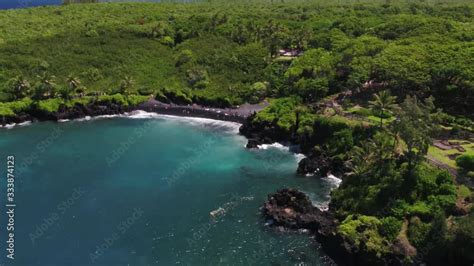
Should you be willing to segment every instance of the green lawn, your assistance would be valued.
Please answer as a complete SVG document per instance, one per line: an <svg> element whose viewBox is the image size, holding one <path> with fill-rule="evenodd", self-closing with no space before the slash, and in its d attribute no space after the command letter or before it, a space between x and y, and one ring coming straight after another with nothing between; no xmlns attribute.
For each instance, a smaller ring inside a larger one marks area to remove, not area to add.
<svg viewBox="0 0 474 266"><path fill-rule="evenodd" d="M434 146L430 146L428 151L428 155L432 156L433 158L450 166L454 168L458 168L457 167L455 160L451 159L447 156L457 154L474 154L474 143L469 143L471 144L461 144L461 146L467 151L465 152L461 152L456 149L444 150L438 148ZM449 141L454 141L465 142L465 140L459 140L453 139Z"/></svg>

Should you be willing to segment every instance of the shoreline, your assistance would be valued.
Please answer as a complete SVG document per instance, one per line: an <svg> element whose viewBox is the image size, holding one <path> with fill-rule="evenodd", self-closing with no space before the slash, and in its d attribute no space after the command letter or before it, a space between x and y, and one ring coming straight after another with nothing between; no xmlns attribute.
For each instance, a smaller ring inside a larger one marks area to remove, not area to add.
<svg viewBox="0 0 474 266"><path fill-rule="evenodd" d="M143 111L151 113L181 117L199 118L238 123L242 125L249 116L261 110L269 104L266 101L259 104L246 104L233 108L217 108L207 107L195 104L189 105L180 105L169 103L164 103L150 98L149 100L131 108L125 108L107 105L92 106L79 108L78 106L60 111L56 113L46 115L38 113L34 115L30 114L19 115L0 121L0 128L6 129L10 129L15 127L27 125L32 123L45 121L62 122L73 120L90 119L98 117L118 116L137 111Z"/></svg>
<svg viewBox="0 0 474 266"><path fill-rule="evenodd" d="M249 116L261 110L269 104L266 102L259 104L246 104L239 106L236 108L214 108L201 106L196 104L184 105L168 104L152 99L147 101L138 105L133 111L138 110L157 113L158 114L191 117L204 118L225 121L236 122L240 124L243 124Z"/></svg>

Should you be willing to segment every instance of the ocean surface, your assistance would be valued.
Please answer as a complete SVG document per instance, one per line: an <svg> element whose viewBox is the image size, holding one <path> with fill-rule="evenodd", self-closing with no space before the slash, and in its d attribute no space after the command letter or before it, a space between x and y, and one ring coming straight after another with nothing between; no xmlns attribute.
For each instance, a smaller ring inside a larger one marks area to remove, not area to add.
<svg viewBox="0 0 474 266"><path fill-rule="evenodd" d="M315 204L323 207L328 203L330 190L337 185L337 179L318 179L311 177L299 177L295 175L297 163L301 156L290 152L281 145L266 146L258 150L245 150L246 139L238 134L238 125L213 120L171 117L139 113L132 116L57 123L49 122L0 129L0 193L1 197L0 234L0 264L5 265L327 265L331 263L319 248L317 242L304 232L279 232L267 226L259 210L267 195L282 187L295 187L308 193ZM14 260L7 259L6 170L8 156L14 156L15 172ZM214 211L214 218L209 214Z"/></svg>
<svg viewBox="0 0 474 266"><path fill-rule="evenodd" d="M0 9L8 9L25 8L42 6L53 5L59 5L63 4L64 0L0 0ZM151 2L155 2L159 3L162 0L96 0L96 2ZM184 3L192 3L201 2L201 0L167 0L168 2L173 1L171 2ZM79 3L82 0L73 0L73 2Z"/></svg>

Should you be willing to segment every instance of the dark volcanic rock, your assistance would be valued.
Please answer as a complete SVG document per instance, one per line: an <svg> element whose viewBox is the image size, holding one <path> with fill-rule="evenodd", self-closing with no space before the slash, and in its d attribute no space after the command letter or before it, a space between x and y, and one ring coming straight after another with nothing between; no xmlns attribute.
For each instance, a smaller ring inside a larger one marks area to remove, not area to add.
<svg viewBox="0 0 474 266"><path fill-rule="evenodd" d="M275 193L268 196L268 200L264 204L263 211L269 225L279 228L286 228L295 230L302 229L308 229L314 234L326 253L340 265L400 265L403 257L395 253L390 254L380 257L376 254L370 253L350 242L345 240L342 235L338 234L337 229L338 224L331 212L326 211L322 211L313 205L307 195L295 189L288 188L279 190Z"/></svg>
<svg viewBox="0 0 474 266"><path fill-rule="evenodd" d="M317 174L321 176L327 176L327 175L330 170L330 162L323 157L304 157L298 164L297 173L301 175L312 174Z"/></svg>
<svg viewBox="0 0 474 266"><path fill-rule="evenodd" d="M287 133L282 131L275 123L267 122L268 121L256 122L254 121L255 113L247 118L239 129L240 134L241 134L249 139L249 143L247 144L247 148L255 148L259 145L264 144L269 144L277 142L283 142L287 141L289 137Z"/></svg>
<svg viewBox="0 0 474 266"><path fill-rule="evenodd" d="M268 196L268 200L265 202L263 210L267 220L271 220L273 225L278 226L282 226L293 229L308 229L314 231L316 231L323 226L334 229L336 228L334 221L328 213L323 212L313 205L308 196L298 190L289 188L290 189L282 189Z"/></svg>
<svg viewBox="0 0 474 266"><path fill-rule="evenodd" d="M350 168L347 162L339 158L332 158L322 149L316 146L309 154L306 158L302 159L298 164L297 173L301 175L311 174L315 174L322 177L325 177L331 174L341 177L346 176L346 173L350 172Z"/></svg>
<svg viewBox="0 0 474 266"><path fill-rule="evenodd" d="M246 147L246 148L250 149L254 148L258 148L259 145L264 144L258 139L249 139L247 144Z"/></svg>

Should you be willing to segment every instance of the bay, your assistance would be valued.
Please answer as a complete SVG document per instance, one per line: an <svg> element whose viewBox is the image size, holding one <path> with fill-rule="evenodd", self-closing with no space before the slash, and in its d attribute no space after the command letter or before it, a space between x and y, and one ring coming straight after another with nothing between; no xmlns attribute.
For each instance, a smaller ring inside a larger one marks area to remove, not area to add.
<svg viewBox="0 0 474 266"><path fill-rule="evenodd" d="M6 192L6 156L15 155L15 203L15 259L13 265L297 265L325 265L330 261L319 248L317 242L307 234L294 232L278 232L266 226L260 209L268 194L284 187L294 187L307 192L316 205L324 206L329 201L329 192L338 183L330 179L303 178L294 175L299 157L276 145L257 150L245 150L246 139L238 134L238 125L213 120L146 115L135 116L59 123L46 122L0 130L0 159L2 174L0 189ZM6 218L0 221L1 235L6 235ZM1 197L1 212L6 213L5 197ZM2 238L0 249L5 254L6 243ZM215 219L210 216L211 211L218 211Z"/></svg>

